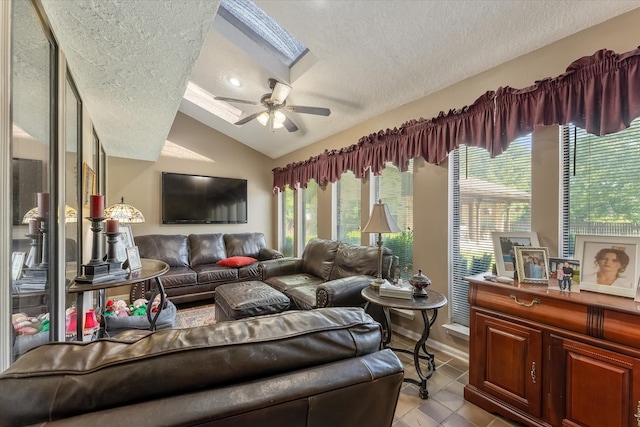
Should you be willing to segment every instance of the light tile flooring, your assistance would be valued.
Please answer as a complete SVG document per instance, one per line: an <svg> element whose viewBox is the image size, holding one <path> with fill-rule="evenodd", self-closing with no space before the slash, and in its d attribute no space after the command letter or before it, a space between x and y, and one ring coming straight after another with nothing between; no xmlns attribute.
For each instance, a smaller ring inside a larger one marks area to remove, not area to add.
<svg viewBox="0 0 640 427"><path fill-rule="evenodd" d="M475 427L504 427L520 425L490 413L464 400L463 389L468 382L468 364L464 362L428 347L429 351L435 354L436 370L433 375L428 381L427 387L429 394L429 398L425 400L421 399L418 394L418 386L405 382L402 387L394 418L393 427L433 427L437 426L454 427L470 426ZM413 365L413 359L411 355L400 352L396 353L405 367L405 377L418 378ZM391 347L412 349L415 343L406 338L396 334L391 343ZM427 370L425 365L423 372Z"/></svg>

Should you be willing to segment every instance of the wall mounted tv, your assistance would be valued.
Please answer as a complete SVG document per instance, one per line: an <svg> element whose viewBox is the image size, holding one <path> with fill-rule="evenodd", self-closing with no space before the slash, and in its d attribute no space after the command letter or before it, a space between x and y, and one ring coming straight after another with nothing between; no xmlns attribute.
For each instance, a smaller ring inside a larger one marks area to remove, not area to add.
<svg viewBox="0 0 640 427"><path fill-rule="evenodd" d="M247 223L247 180L230 178L193 175L162 172L162 224L230 224Z"/></svg>

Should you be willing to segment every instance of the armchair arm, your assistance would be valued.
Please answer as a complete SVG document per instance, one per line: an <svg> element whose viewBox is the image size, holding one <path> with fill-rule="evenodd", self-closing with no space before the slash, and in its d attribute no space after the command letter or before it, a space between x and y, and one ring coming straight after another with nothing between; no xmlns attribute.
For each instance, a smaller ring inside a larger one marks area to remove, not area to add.
<svg viewBox="0 0 640 427"><path fill-rule="evenodd" d="M259 259L262 260L270 260L283 258L284 256L282 253L274 249L268 248L264 248L260 250L259 255Z"/></svg>
<svg viewBox="0 0 640 427"><path fill-rule="evenodd" d="M263 281L271 277L281 276L294 274L298 274L302 272L302 258L296 258L288 257L286 258L282 258L271 260L261 262L258 267L259 269L261 280Z"/></svg>
<svg viewBox="0 0 640 427"><path fill-rule="evenodd" d="M373 276L359 275L336 279L320 284L316 290L316 303L318 308L342 306L350 306L354 307L363 306L365 301L361 295L361 290L370 284L374 280Z"/></svg>

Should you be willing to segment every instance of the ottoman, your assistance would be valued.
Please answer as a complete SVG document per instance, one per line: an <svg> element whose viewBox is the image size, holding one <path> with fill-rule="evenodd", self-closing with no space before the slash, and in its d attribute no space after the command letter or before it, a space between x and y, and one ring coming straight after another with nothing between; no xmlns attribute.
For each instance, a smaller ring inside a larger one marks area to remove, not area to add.
<svg viewBox="0 0 640 427"><path fill-rule="evenodd" d="M277 290L262 282L258 281L248 281L221 285L216 288L215 301L216 306L215 312L217 322L233 320L262 315L279 313L286 310L290 304L289 298Z"/></svg>

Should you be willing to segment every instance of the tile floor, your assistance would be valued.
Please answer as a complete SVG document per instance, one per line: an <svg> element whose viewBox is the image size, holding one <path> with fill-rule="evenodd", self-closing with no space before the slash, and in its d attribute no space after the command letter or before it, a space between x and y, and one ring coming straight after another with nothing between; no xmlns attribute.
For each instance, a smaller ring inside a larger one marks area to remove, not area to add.
<svg viewBox="0 0 640 427"><path fill-rule="evenodd" d="M435 355L437 369L428 381L429 398L425 400L421 399L418 394L418 386L405 382L402 387L394 418L393 427L433 427L437 426L452 427L497 427L520 426L520 424L512 422L494 414L489 413L478 407L464 400L463 389L468 382L468 363L429 348ZM418 379L413 364L413 360L411 355L399 352L398 356L405 366L405 376ZM393 338L391 346L399 348L413 349L414 343L406 338L396 334Z"/></svg>

